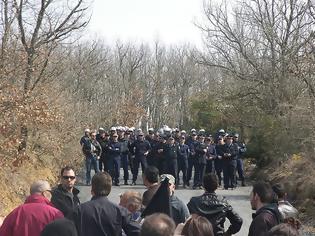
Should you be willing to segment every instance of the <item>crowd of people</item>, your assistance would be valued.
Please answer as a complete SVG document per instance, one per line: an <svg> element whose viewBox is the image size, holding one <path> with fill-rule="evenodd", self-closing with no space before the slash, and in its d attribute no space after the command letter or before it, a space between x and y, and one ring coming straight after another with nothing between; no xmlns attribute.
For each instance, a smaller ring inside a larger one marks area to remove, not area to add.
<svg viewBox="0 0 315 236"><path fill-rule="evenodd" d="M208 173L215 173L218 177L220 187L223 179L223 189L234 189L237 185L237 180L241 180L241 185L245 186L243 163L242 157L246 151L245 143L240 141L238 133L227 133L222 129L212 136L203 129L198 130L192 128L189 134L184 130L174 129L165 126L156 131L152 128L149 129L146 135L139 129L124 127L111 127L108 132L101 127L98 131L91 131L87 128L84 135L80 141L85 158L86 170L86 184L89 185L91 180L91 169L93 168L95 172L104 171L110 173L114 185L120 186L120 168L123 168L123 173L124 184L136 185L140 164L143 172L147 166L154 166L158 169L160 174L169 174L175 177L175 185L178 187L181 183L184 189L190 186L194 189L198 188L202 188L202 180L204 175ZM133 177L129 184L129 168ZM193 183L190 182L194 172ZM182 173L182 177L180 180L180 173ZM236 176L236 171L238 174L238 179Z"/></svg>
<svg viewBox="0 0 315 236"><path fill-rule="evenodd" d="M30 194L24 203L12 211L4 220L0 228L0 236L114 236L118 235L143 236L222 236L233 235L240 231L243 221L242 219L225 198L215 194L219 184L217 176L213 173L206 174L203 178L202 184L205 192L200 196L192 197L186 206L176 195L175 177L168 174L159 175L159 170L153 166L149 166L145 169L143 182L148 189L142 194L133 190L129 190L121 194L119 204L113 203L108 199L113 183L111 176L106 172L98 172L91 178L91 189L92 199L81 204L78 197L79 191L75 186L76 175L72 167L66 166L61 170L60 183L52 189L47 181L40 180L33 183L30 188ZM299 236L300 223L296 219L297 211L286 199L286 193L283 185L279 184L272 186L265 182L257 182L253 186L250 196L251 208L256 211L253 215L253 219L249 229L248 236L275 236L282 235ZM226 228L225 222L227 218L231 224Z"/></svg>

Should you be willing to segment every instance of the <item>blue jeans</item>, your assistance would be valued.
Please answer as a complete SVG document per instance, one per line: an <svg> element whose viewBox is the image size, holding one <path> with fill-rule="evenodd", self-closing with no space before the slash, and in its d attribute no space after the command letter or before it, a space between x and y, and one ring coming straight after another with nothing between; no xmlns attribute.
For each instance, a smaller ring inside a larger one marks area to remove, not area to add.
<svg viewBox="0 0 315 236"><path fill-rule="evenodd" d="M86 183L89 184L91 183L91 172L92 166L93 168L96 174L97 173L99 172L99 168L98 165L99 163L97 159L97 156L93 155L88 155L90 156L86 156L85 165L86 163Z"/></svg>

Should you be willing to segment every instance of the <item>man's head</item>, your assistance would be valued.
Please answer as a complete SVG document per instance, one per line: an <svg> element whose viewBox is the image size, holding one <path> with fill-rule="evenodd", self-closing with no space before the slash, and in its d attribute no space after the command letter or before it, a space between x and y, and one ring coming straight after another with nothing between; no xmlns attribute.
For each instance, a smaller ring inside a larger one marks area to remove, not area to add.
<svg viewBox="0 0 315 236"><path fill-rule="evenodd" d="M84 131L85 136L89 136L90 134L90 129L86 128Z"/></svg>
<svg viewBox="0 0 315 236"><path fill-rule="evenodd" d="M186 222L182 230L181 235L202 235L213 236L214 234L212 225L208 219L204 217L197 214L192 214L191 216Z"/></svg>
<svg viewBox="0 0 315 236"><path fill-rule="evenodd" d="M287 195L287 193L286 193L284 185L279 183L280 184L276 184L272 186L272 188L274 192L277 196L278 200L285 200L285 199Z"/></svg>
<svg viewBox="0 0 315 236"><path fill-rule="evenodd" d="M92 131L90 135L92 140L95 140L96 138L96 131Z"/></svg>
<svg viewBox="0 0 315 236"><path fill-rule="evenodd" d="M139 132L137 138L138 136L138 140L143 141L144 140L144 136L143 132Z"/></svg>
<svg viewBox="0 0 315 236"><path fill-rule="evenodd" d="M132 191L127 191L123 193L120 197L120 201L119 205L124 207L126 208L132 213L139 211L141 211L140 210L142 206L142 198L140 193L135 191L130 190Z"/></svg>
<svg viewBox="0 0 315 236"><path fill-rule="evenodd" d="M174 138L172 136L168 138L168 143L170 144L174 144L175 142Z"/></svg>
<svg viewBox="0 0 315 236"><path fill-rule="evenodd" d="M112 138L114 142L118 142L118 134L117 133L113 133L112 136Z"/></svg>
<svg viewBox="0 0 315 236"><path fill-rule="evenodd" d="M170 196L171 195L173 195L175 191L175 179L173 175L168 174L165 174L161 175L161 182L162 182L166 179L168 179L169 187Z"/></svg>
<svg viewBox="0 0 315 236"><path fill-rule="evenodd" d="M159 182L159 170L154 166L148 166L145 170L143 175L143 179L144 185L148 187L153 184Z"/></svg>
<svg viewBox="0 0 315 236"><path fill-rule="evenodd" d="M180 144L184 144L185 142L185 136L181 136L180 139Z"/></svg>
<svg viewBox="0 0 315 236"><path fill-rule="evenodd" d="M75 184L76 180L75 172L74 172L73 168L69 166L65 166L65 167L61 169L60 182L62 186L62 187L68 191L72 191L73 188Z"/></svg>
<svg viewBox="0 0 315 236"><path fill-rule="evenodd" d="M258 182L253 185L253 189L250 195L250 200L251 206L253 210L257 210L261 208L263 206L270 203L274 202L274 193L270 184L265 182Z"/></svg>
<svg viewBox="0 0 315 236"><path fill-rule="evenodd" d="M110 175L106 172L99 172L94 175L92 179L92 187L91 192L93 196L108 196L111 190L112 183L112 179Z"/></svg>
<svg viewBox="0 0 315 236"><path fill-rule="evenodd" d="M233 135L231 134L229 134L226 139L226 143L229 144L231 144L233 141Z"/></svg>
<svg viewBox="0 0 315 236"><path fill-rule="evenodd" d="M216 175L212 173L208 173L210 174L206 174L203 179L203 187L205 188L206 192L213 193L211 192L215 192L215 190L216 190L218 186L218 182L217 175Z"/></svg>
<svg viewBox="0 0 315 236"><path fill-rule="evenodd" d="M147 235L154 236L173 236L175 231L175 224L173 220L168 216L165 214L159 213L155 213L145 218L145 219L141 228L140 235L141 236L149 236Z"/></svg>
<svg viewBox="0 0 315 236"><path fill-rule="evenodd" d="M41 195L48 199L50 202L51 198L51 189L50 184L46 181L41 180L34 182L30 187L30 193L31 195L36 194Z"/></svg>

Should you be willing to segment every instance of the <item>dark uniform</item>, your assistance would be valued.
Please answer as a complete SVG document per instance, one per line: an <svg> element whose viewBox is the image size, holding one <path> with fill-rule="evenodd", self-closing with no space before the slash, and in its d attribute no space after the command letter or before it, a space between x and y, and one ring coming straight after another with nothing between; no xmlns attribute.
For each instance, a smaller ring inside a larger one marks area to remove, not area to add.
<svg viewBox="0 0 315 236"><path fill-rule="evenodd" d="M108 172L108 166L107 161L109 153L108 145L109 143L108 134L106 134L107 137L98 136L100 137L97 139L102 149L102 152L99 161L99 170L101 171L105 170L104 171Z"/></svg>
<svg viewBox="0 0 315 236"><path fill-rule="evenodd" d="M223 160L222 160L224 152L224 144L216 144L215 148L217 155L214 161L215 169L216 173L218 177L218 182L219 186L221 186L222 178L223 164Z"/></svg>
<svg viewBox="0 0 315 236"><path fill-rule="evenodd" d="M191 180L192 174L192 169L194 168L196 173L196 171L198 163L198 159L196 157L196 153L195 149L199 142L196 140L192 140L192 139L186 144L188 145L190 150L190 154L188 158L188 162L187 177L187 186L189 186L189 181Z"/></svg>
<svg viewBox="0 0 315 236"><path fill-rule="evenodd" d="M209 144L207 148L206 158L207 157L206 171L204 172L209 173L213 173L215 171L215 167L214 162L217 156L216 150L215 146L216 148L215 144Z"/></svg>
<svg viewBox="0 0 315 236"><path fill-rule="evenodd" d="M231 188L235 188L236 186L235 184L237 159L238 148L236 144L232 143L231 144L225 143L224 145L223 152L223 156L222 160L223 164L224 186L225 189Z"/></svg>
<svg viewBox="0 0 315 236"><path fill-rule="evenodd" d="M160 137L159 141L156 146L155 148L156 149L152 151L156 153L155 154L157 161L157 167L159 170L160 175L165 174L166 174L167 165L166 160L164 153L164 151L166 147L166 145L164 137Z"/></svg>
<svg viewBox="0 0 315 236"><path fill-rule="evenodd" d="M118 186L119 184L120 169L121 159L121 143L117 141L111 141L108 146L109 146L109 152L110 156L108 164L109 164L109 173L111 176L115 185Z"/></svg>
<svg viewBox="0 0 315 236"><path fill-rule="evenodd" d="M95 173L99 172L98 162L98 158L101 156L102 150L100 144L95 140L90 139L88 140L82 145L83 151L86 157L85 159L86 169L86 183L89 184L90 184L91 178L91 172L92 166L95 172Z"/></svg>
<svg viewBox="0 0 315 236"><path fill-rule="evenodd" d="M124 183L125 185L128 184L129 174L128 168L129 164L129 149L131 144L129 138L123 137L125 138L119 139L119 141L121 145L121 164L123 169L124 175Z"/></svg>
<svg viewBox="0 0 315 236"><path fill-rule="evenodd" d="M172 144L168 144L165 146L164 153L167 165L167 168L166 173L171 175L175 177L176 178L178 170L177 157L177 155L179 148L178 144L174 143ZM175 178L175 183L177 184L178 179L177 181Z"/></svg>
<svg viewBox="0 0 315 236"><path fill-rule="evenodd" d="M245 186L245 181L244 172L243 161L242 157L245 152L246 152L246 148L245 143L243 143L239 141L235 141L235 145L236 144L238 148L237 161L237 170L239 179L242 181L242 186ZM237 184L237 177L236 179L236 186Z"/></svg>
<svg viewBox="0 0 315 236"><path fill-rule="evenodd" d="M131 150L134 155L135 155L133 167L133 183L131 184L135 184L137 179L139 168L139 164L141 164L142 172L144 172L144 171L147 166L146 153L151 151L151 147L149 142L146 140L137 140L132 144L131 145Z"/></svg>
<svg viewBox="0 0 315 236"><path fill-rule="evenodd" d="M187 182L187 174L188 162L188 158L190 151L189 146L185 144L179 144L178 157L178 166L177 177L177 181L178 185L180 183L179 172L182 171L183 175L183 186L185 189Z"/></svg>
<svg viewBox="0 0 315 236"><path fill-rule="evenodd" d="M195 149L197 162L197 168L195 168L194 182L194 186L192 187L201 187L204 174L205 174L206 158L207 148L206 144L203 142L199 142Z"/></svg>

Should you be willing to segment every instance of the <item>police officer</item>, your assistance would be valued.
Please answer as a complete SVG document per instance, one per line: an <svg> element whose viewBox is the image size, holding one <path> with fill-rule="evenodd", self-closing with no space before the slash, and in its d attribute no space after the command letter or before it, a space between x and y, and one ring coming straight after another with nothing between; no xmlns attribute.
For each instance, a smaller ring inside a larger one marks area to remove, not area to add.
<svg viewBox="0 0 315 236"><path fill-rule="evenodd" d="M157 167L156 152L156 147L158 143L158 141L154 133L154 129L153 128L149 128L148 131L148 133L145 138L150 144L151 146L151 152L148 154L147 159L147 163L148 165Z"/></svg>
<svg viewBox="0 0 315 236"><path fill-rule="evenodd" d="M121 144L118 140L118 134L113 132L112 139L109 144L109 151L110 155L109 168L110 172L109 172L112 177L113 183L115 186L119 186L120 167L121 161Z"/></svg>
<svg viewBox="0 0 315 236"><path fill-rule="evenodd" d="M172 137L172 136L168 138L168 141L165 147L164 152L165 157L166 161L167 167L166 173L171 175L173 176L177 176L178 169L177 156L179 148L178 144L176 143L174 137ZM175 180L175 184L177 184L177 181L179 180Z"/></svg>
<svg viewBox="0 0 315 236"><path fill-rule="evenodd" d="M205 173L207 174L209 173L213 173L215 169L214 165L214 161L216 157L216 152L215 145L212 141L212 137L210 136L205 138L205 143L207 147L206 160L207 160L206 169Z"/></svg>
<svg viewBox="0 0 315 236"><path fill-rule="evenodd" d="M239 134L237 133L234 134L233 142L238 146L237 163L237 168L238 176L241 181L242 186L245 186L245 180L244 173L243 160L242 158L243 154L247 151L245 143L239 141ZM237 183L237 177L236 179L236 185Z"/></svg>
<svg viewBox="0 0 315 236"><path fill-rule="evenodd" d="M196 189L197 187L202 188L202 180L205 173L206 159L207 147L204 141L205 138L202 133L198 135L198 144L195 148L195 150L197 162L195 170L194 181L193 189Z"/></svg>
<svg viewBox="0 0 315 236"><path fill-rule="evenodd" d="M187 182L187 176L188 160L189 152L190 154L189 146L185 144L185 136L181 136L180 138L178 154L178 167L177 176L177 180L178 186L180 183L180 181L179 174L181 170L183 174L183 188L186 188Z"/></svg>
<svg viewBox="0 0 315 236"><path fill-rule="evenodd" d="M151 148L150 143L146 140L144 139L144 135L141 131L138 133L137 140L132 144L131 145L131 152L135 155L133 169L133 180L131 185L136 185L136 182L138 174L139 168L139 164L141 164L141 168L143 173L144 171L147 166L147 159L146 161L147 156L151 150Z"/></svg>
<svg viewBox="0 0 315 236"><path fill-rule="evenodd" d="M190 140L187 142L187 146L188 144L190 150L190 154L188 158L188 162L187 177L187 186L191 185L190 184L189 181L191 180L192 174L192 170L194 167L195 173L197 168L198 162L198 161L196 157L196 153L195 149L198 144L197 137L197 135L195 131L192 131L192 133L190 137Z"/></svg>
<svg viewBox="0 0 315 236"><path fill-rule="evenodd" d="M224 189L228 189L229 187L233 189L237 186L235 185L237 158L238 150L238 146L234 143L233 142L233 136L234 135L230 134L227 137L225 145L224 143L223 154L223 158L222 156L223 164L223 169L224 185Z"/></svg>
<svg viewBox="0 0 315 236"><path fill-rule="evenodd" d="M157 167L159 170L160 175L165 174L166 174L167 165L166 160L164 153L164 151L166 147L167 143L166 136L162 134L160 134L159 137L159 142L158 142L156 147L154 148L156 149L155 154L157 162Z"/></svg>
<svg viewBox="0 0 315 236"><path fill-rule="evenodd" d="M109 153L108 145L109 143L109 134L107 132L103 131L102 131L97 139L102 149L102 151L99 162L99 170L102 171L104 171L103 170L108 172L108 168L107 161Z"/></svg>
<svg viewBox="0 0 315 236"><path fill-rule="evenodd" d="M220 187L221 185L222 180L223 162L224 148L225 143L223 137L221 136L219 136L217 140L217 143L215 147L216 153L217 155L214 161L215 169L216 173L218 177L218 183Z"/></svg>
<svg viewBox="0 0 315 236"><path fill-rule="evenodd" d="M128 131L124 131L124 136L117 140L120 142L121 146L121 163L123 170L124 174L123 179L124 177L124 185L128 185L129 173L128 169L129 157L129 149L131 145L130 137L130 133Z"/></svg>

